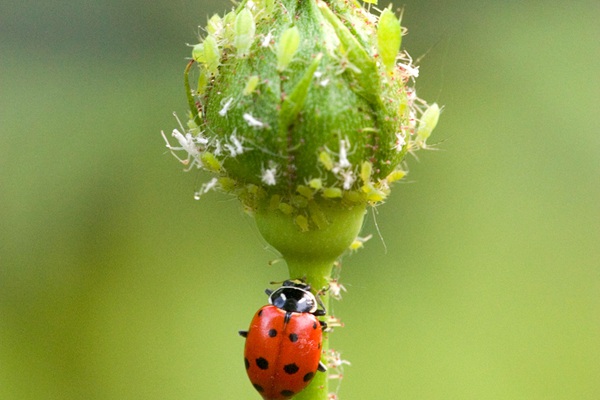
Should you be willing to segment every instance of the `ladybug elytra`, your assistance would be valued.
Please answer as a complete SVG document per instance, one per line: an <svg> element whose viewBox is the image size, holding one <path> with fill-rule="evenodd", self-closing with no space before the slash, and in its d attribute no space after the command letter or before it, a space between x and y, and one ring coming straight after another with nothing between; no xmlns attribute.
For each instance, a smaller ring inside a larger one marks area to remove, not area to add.
<svg viewBox="0 0 600 400"><path fill-rule="evenodd" d="M287 280L276 290L266 290L269 300L269 305L264 306L257 311L252 320L248 331L239 331L240 335L246 338L244 357L247 373L255 389L260 393L264 400L287 400L305 388L317 372L327 370L321 362L322 332L326 324L316 318L325 315L325 309L318 309L318 300L310 291L310 286L300 281Z"/></svg>

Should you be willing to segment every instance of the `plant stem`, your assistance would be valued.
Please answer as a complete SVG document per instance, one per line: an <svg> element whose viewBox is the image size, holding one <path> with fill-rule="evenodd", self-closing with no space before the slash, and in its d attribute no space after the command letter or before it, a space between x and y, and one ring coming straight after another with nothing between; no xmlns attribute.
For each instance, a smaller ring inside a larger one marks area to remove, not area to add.
<svg viewBox="0 0 600 400"><path fill-rule="evenodd" d="M321 289L327 287L333 266L333 263L328 263L320 264L308 262L299 262L298 259L293 261L288 261L288 269L291 278L298 277L305 277L307 283L316 291ZM301 392L294 397L294 400L326 400L328 396L328 372L318 372L315 376L310 384ZM329 348L329 336L328 332L323 332L322 347L322 353L325 355ZM325 291L319 296L326 310L329 310L329 301L330 297L328 291Z"/></svg>
<svg viewBox="0 0 600 400"><path fill-rule="evenodd" d="M294 221L294 217L275 210L270 210L267 206L258 208L255 215L257 226L266 241L279 251L287 263L290 277L294 279L302 278L317 292L328 287L334 262L347 250L360 231L365 213L365 204L357 205L350 207L344 207L339 203L323 201L318 204L329 224L321 229L315 229L304 232L300 230ZM328 394L328 374L318 372L307 388L294 397L294 400L327 400ZM326 290L320 297L327 311L329 311L329 294ZM326 352L329 347L329 334L325 331L323 337L322 351Z"/></svg>

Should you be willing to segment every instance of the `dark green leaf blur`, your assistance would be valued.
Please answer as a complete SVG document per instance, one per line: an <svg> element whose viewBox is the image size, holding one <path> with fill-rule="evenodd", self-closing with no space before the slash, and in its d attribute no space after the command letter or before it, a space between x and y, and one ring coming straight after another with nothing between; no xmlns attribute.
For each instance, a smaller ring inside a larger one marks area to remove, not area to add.
<svg viewBox="0 0 600 400"><path fill-rule="evenodd" d="M208 176L188 171L166 152L160 130L169 133L176 125L172 112L185 116L186 104L182 81L185 60L209 15L230 9L230 2L190 1L24 1L0 5L0 400L158 400L259 399L245 376L242 358L243 341L236 332L247 327L253 312L267 300L263 291L269 282L286 278L284 263L268 264L276 255L269 250L236 200L212 192L196 202L192 196ZM344 259L342 281L348 290L331 311L346 324L332 335L332 346L353 364L344 368L339 399L476 400L597 400L600 395L600 5L597 1L450 1L404 1L403 24L409 31L402 44L421 65L417 88L420 97L446 106L429 143L438 145L409 159L410 177L395 187L389 201L370 215L362 233L374 235L364 250Z"/></svg>

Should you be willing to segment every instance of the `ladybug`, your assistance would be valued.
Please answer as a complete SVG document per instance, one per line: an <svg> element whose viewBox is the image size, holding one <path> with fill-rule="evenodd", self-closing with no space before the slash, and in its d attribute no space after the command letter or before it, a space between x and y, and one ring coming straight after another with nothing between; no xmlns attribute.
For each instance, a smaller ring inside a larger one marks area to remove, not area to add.
<svg viewBox="0 0 600 400"><path fill-rule="evenodd" d="M320 361L322 349L322 332L327 325L316 317L325 315L325 309L318 309L318 300L310 291L310 285L298 280L285 280L279 289L265 291L269 298L269 305L264 306L257 311L252 320L248 331L239 331L240 335L246 338L244 360L248 376L255 389L260 393L264 400L288 400L307 386L318 371L325 371L327 367Z"/></svg>

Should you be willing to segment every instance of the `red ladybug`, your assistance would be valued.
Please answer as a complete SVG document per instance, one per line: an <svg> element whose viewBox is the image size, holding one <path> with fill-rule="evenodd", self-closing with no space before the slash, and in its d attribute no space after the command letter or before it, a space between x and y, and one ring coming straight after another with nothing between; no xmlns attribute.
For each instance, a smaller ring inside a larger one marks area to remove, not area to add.
<svg viewBox="0 0 600 400"><path fill-rule="evenodd" d="M284 400L290 398L305 388L310 382L317 371L326 371L325 366L321 363L322 331L326 325L316 317L325 315L325 310L317 308L317 299L310 291L310 286L302 282L289 280L283 282L282 286L274 291L267 289L266 292L269 297L269 305L264 306L254 315L248 331L239 331L240 335L246 338L244 357L247 373L252 384L265 400Z"/></svg>

